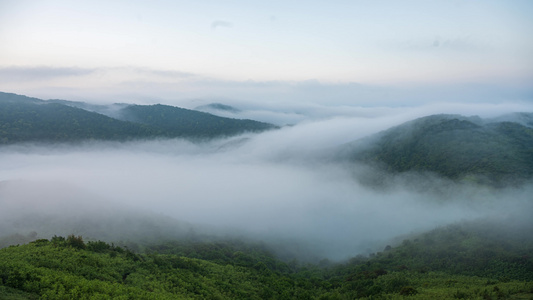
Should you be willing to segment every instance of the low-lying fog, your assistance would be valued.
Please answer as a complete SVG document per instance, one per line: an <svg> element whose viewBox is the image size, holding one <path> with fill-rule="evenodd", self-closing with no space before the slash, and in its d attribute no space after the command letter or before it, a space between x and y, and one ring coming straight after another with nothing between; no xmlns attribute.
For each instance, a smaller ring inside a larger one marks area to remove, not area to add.
<svg viewBox="0 0 533 300"><path fill-rule="evenodd" d="M50 146L18 145L0 148L0 192L2 207L0 218L22 219L26 211L66 211L65 203L55 200L67 198L83 202L75 205L85 214L98 214L113 203L125 208L129 206L195 224L209 225L223 232L256 239L296 245L316 256L341 259L372 251L380 251L385 243L399 235L430 229L440 225L521 210L531 211L531 188L493 190L489 188L453 184L443 179L423 177L397 180L394 187L382 191L360 185L353 176L362 166L338 164L327 160L339 145L406 121L399 118L389 120L341 118L306 123L256 135L247 135L201 143L193 143L183 140L167 140L120 143L87 143L76 146ZM2 189L13 180L18 180L18 188L2 193ZM42 193L35 183L53 187ZM424 183L428 189L412 188ZM432 192L432 186L439 186L438 192Z"/></svg>

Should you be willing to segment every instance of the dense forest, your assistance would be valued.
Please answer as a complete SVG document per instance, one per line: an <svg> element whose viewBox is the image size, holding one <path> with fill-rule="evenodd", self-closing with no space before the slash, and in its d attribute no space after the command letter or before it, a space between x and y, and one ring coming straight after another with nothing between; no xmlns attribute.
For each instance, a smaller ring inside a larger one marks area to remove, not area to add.
<svg viewBox="0 0 533 300"><path fill-rule="evenodd" d="M502 186L519 183L533 176L533 113L517 113L494 119L482 119L478 117L465 117L457 115L436 115L420 118L392 128L359 141L355 141L342 147L339 155L353 162L367 164L384 170L384 174L412 172L429 172L455 180ZM378 182L384 178L367 178L367 181Z"/></svg>
<svg viewBox="0 0 533 300"><path fill-rule="evenodd" d="M0 298L5 299L270 299L413 299L531 299L533 295L533 260L530 255L533 249L532 241L519 236L504 241L494 235L491 227L479 227L479 223L463 223L440 228L405 239L400 243L368 256L357 256L344 263L334 263L324 259L318 264L300 263L296 260L285 262L276 258L264 244L251 244L236 240L212 242L196 242L170 241L152 245L136 252L125 247L98 241L84 241L82 236L54 237L49 240L39 239L24 245L18 245L0 249Z"/></svg>
<svg viewBox="0 0 533 300"><path fill-rule="evenodd" d="M220 117L207 113L194 111L177 107L162 105L130 105L123 108L119 113L119 118L124 120L143 124L160 129L164 137L202 137L229 136L247 132L258 132L274 128L273 125L250 120L240 120Z"/></svg>
<svg viewBox="0 0 533 300"><path fill-rule="evenodd" d="M56 100L46 101L14 94L0 93L0 144L11 144L23 142L43 142L47 143L62 142L76 142L90 140L102 140L123 141L130 140L180 137L194 139L201 139L230 136L247 132L257 132L277 128L273 125L250 120L242 120L219 117L207 113L170 106L158 105L117 105L108 107L104 106L90 105L79 102L63 101Z"/></svg>

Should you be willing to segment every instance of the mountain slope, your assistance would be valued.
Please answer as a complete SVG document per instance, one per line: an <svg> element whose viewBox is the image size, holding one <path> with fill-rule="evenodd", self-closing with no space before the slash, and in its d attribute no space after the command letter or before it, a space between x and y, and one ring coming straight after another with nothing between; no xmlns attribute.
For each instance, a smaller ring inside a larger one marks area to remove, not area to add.
<svg viewBox="0 0 533 300"><path fill-rule="evenodd" d="M490 121L475 117L464 117L456 115L433 115L402 124L365 139L344 146L341 150L342 156L356 162L378 166L386 170L398 173L412 171L433 172L451 179L464 179L497 182L530 178L533 174L533 129L516 122L502 121Z"/></svg>
<svg viewBox="0 0 533 300"><path fill-rule="evenodd" d="M125 297L129 299L377 299L530 299L533 293L531 249L515 243L496 248L490 246L491 241L474 234L468 227L453 226L429 232L413 240L406 240L398 247L387 247L384 251L368 257L354 257L349 263L335 265L325 261L319 266L281 262L260 248L219 243L194 244L186 248L169 244L155 246L147 253L138 253L99 241L85 242L81 236L54 237L49 240L41 239L28 244L0 249L0 299L103 299Z"/></svg>
<svg viewBox="0 0 533 300"><path fill-rule="evenodd" d="M217 111L229 112L234 113L239 113L241 110L232 106L227 105L220 103L210 103L210 104L199 106L194 109L196 110L208 112Z"/></svg>
<svg viewBox="0 0 533 300"><path fill-rule="evenodd" d="M296 294L312 294L289 278L263 269L260 265L256 268L217 264L202 260L168 255L138 255L128 250L101 242L84 243L81 237L71 236L67 238L55 237L50 240L39 240L27 245L0 249L0 297L16 294L32 299L192 299L263 299L269 295L276 297L293 298ZM286 285L281 292L275 287L280 284Z"/></svg>
<svg viewBox="0 0 533 300"><path fill-rule="evenodd" d="M352 259L352 263L342 266L338 266L338 272L346 274L383 269L390 271L399 270L409 270L423 273L432 271L471 276L477 276L497 279L502 278L533 281L533 240L529 233L533 228L533 224L525 214L520 216L515 215L505 218L494 218L453 224L403 238L399 244L393 247L387 246L382 252L378 252L365 259ZM371 261L373 265L366 264L367 261Z"/></svg>
<svg viewBox="0 0 533 300"><path fill-rule="evenodd" d="M57 103L51 103L41 100L12 94L0 93L0 144L35 141L40 142L67 142L93 139L104 140L123 140L137 138L145 138L159 134L158 131L144 125L118 120L96 113Z"/></svg>
<svg viewBox="0 0 533 300"><path fill-rule="evenodd" d="M258 132L275 128L273 125L256 121L235 119L220 117L207 113L170 106L158 104L156 105L130 105L120 110L120 119L124 120L148 125L163 131L165 136L172 137L182 136L191 137L206 137L227 136L234 135L246 132Z"/></svg>
<svg viewBox="0 0 533 300"><path fill-rule="evenodd" d="M129 105L125 103L116 103L104 105L98 104L92 104L84 102L70 101L66 100L54 99L50 99L45 102L52 103L56 103L78 108L88 111L97 113L113 118L117 118L117 112L121 109Z"/></svg>
<svg viewBox="0 0 533 300"><path fill-rule="evenodd" d="M54 100L46 101L14 94L0 93L0 144L11 144L21 142L75 142L85 140L114 140L118 141L164 137L209 138L234 135L246 132L256 132L276 128L272 125L250 120L241 120L219 117L205 113L169 106L159 105L147 106L118 104L110 106L92 105L60 100Z"/></svg>

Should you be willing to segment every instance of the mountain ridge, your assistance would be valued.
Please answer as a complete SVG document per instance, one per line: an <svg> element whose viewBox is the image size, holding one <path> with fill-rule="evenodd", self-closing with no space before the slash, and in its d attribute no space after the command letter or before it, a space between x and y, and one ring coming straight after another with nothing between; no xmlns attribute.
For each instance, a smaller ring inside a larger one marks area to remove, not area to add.
<svg viewBox="0 0 533 300"><path fill-rule="evenodd" d="M523 118L521 122L511 122L508 115L504 121L497 119L483 119L477 116L469 117L458 115L433 115L420 118L407 122L362 139L340 146L339 155L352 163L361 163L373 166L396 174L408 172L431 172L455 180L471 180L476 182L497 183L526 179L533 177L533 128L522 124L533 123L533 114L527 113L516 113Z"/></svg>
<svg viewBox="0 0 533 300"><path fill-rule="evenodd" d="M116 104L112 107L64 100L43 100L10 93L0 92L0 144L11 144L21 142L75 142L83 140L116 140L120 141L140 139L167 138L182 137L192 139L206 139L241 134L247 132L258 132L278 128L271 124L250 120L233 119L215 116L207 113L164 105L138 105Z"/></svg>

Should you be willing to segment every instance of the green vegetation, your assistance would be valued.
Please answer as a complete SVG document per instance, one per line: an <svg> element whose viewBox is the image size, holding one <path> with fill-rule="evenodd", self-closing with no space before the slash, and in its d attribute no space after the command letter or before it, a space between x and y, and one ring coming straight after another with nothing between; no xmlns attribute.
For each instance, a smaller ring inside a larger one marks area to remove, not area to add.
<svg viewBox="0 0 533 300"><path fill-rule="evenodd" d="M387 130L369 138L348 145L342 150L344 155L355 161L377 166L391 172L401 173L410 171L431 172L455 180L463 180L473 182L501 185L518 182L533 176L533 130L523 118L533 121L533 114L520 114L523 125L517 122L504 122L483 120L476 117L467 118L455 115L436 115L418 119Z"/></svg>
<svg viewBox="0 0 533 300"><path fill-rule="evenodd" d="M232 299L294 298L299 295L311 297L311 291L298 284L298 281L271 271L262 264L246 267L228 264L222 265L203 260L163 254L154 254L138 255L128 250L101 242L92 242L84 243L81 237L69 236L68 238L56 237L49 240L39 240L23 246L13 246L0 250L0 276L5 294L14 294L13 289L20 295L27 293L37 298L48 299L177 299L191 298Z"/></svg>
<svg viewBox="0 0 533 300"><path fill-rule="evenodd" d="M533 240L528 235L531 230L531 225L523 226L520 232L501 223L474 222L470 223L457 224L435 229L431 231L405 239L396 247L387 246L384 251L371 255L371 259L366 261L359 257L354 258L347 266L342 268L342 272L376 272L376 270L394 270L398 271L407 270L422 273L433 271L467 276L486 277L501 280L514 279L518 280L533 281Z"/></svg>
<svg viewBox="0 0 533 300"><path fill-rule="evenodd" d="M182 136L200 138L220 136L230 136L249 131L256 132L273 129L273 125L250 120L242 120L220 117L206 113L170 106L157 104L148 106L144 105L131 105L124 108L120 111L123 120L145 124L161 130L163 135L167 137L177 137Z"/></svg>
<svg viewBox="0 0 533 300"><path fill-rule="evenodd" d="M152 136L158 132L142 125L113 119L103 115L77 108L55 103L49 103L35 99L9 94L7 98L5 93L0 95L0 144L8 144L31 141L48 142L68 142L95 139L102 140L124 140L143 137L147 138Z"/></svg>
<svg viewBox="0 0 533 300"><path fill-rule="evenodd" d="M123 141L137 139L145 139L182 137L200 139L234 135L246 132L257 132L275 128L273 125L249 120L241 120L219 117L205 113L170 106L158 105L149 106L131 105L121 105L119 111L114 113L122 119L114 118L98 113L80 108L81 107L92 107L87 105L80 105L74 106L71 102L58 100L48 101L7 93L0 93L0 144L10 144L24 142L75 142L87 140L102 140ZM99 107L102 112L106 109Z"/></svg>
<svg viewBox="0 0 533 300"><path fill-rule="evenodd" d="M240 241L193 243L174 241L151 246L140 253L100 241L85 242L81 236L54 237L50 240L42 239L23 245L0 249L0 299L405 299L533 299L533 249L530 238L525 240L519 236L502 241L495 240L491 230L480 231L475 223L439 228L404 241L396 247L387 246L384 251L366 257L358 256L341 265L325 261L317 265L284 262L277 259L261 244L247 244Z"/></svg>

